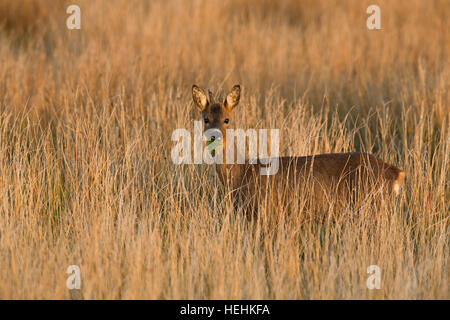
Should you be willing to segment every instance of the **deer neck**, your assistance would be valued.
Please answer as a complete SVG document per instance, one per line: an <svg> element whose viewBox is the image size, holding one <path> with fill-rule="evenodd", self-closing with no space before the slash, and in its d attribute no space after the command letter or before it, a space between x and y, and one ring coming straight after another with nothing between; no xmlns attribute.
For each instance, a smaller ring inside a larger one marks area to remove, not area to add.
<svg viewBox="0 0 450 320"><path fill-rule="evenodd" d="M229 151L234 153L227 158L227 151L226 142L224 139L223 148L223 160L221 164L216 164L216 170L221 181L225 186L230 186L233 190L237 188L240 184L242 178L241 174L243 170L243 165L237 163L238 155L241 155L235 143L233 146L233 149ZM234 159L232 163L227 163L228 158Z"/></svg>

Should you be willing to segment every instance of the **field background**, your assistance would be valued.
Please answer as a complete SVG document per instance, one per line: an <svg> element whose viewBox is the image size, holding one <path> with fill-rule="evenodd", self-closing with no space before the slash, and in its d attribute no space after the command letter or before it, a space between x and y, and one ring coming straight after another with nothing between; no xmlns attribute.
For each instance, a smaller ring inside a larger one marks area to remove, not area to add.
<svg viewBox="0 0 450 320"><path fill-rule="evenodd" d="M82 296L86 299L230 299L367 299L449 299L449 158L450 2L446 0L399 1L235 0L119 0L97 1L1 0L0 5L0 299L71 299L66 283L68 265L80 265L82 275ZM407 171L407 177L400 197L377 212L363 205L352 218L318 224L301 220L302 212L291 213L279 224L270 223L273 212L262 212L260 218L250 222L232 211L211 166L174 166L170 160L172 130L183 127L190 129L200 116L190 100L192 83L223 93L236 83L243 85L242 100L232 120L238 127L280 128L282 155L303 155L328 152L369 151ZM366 8L374 2L381 7L381 31L368 31ZM78 4L81 8L81 30L66 29L67 5ZM367 266L381 266L381 290L366 289Z"/></svg>

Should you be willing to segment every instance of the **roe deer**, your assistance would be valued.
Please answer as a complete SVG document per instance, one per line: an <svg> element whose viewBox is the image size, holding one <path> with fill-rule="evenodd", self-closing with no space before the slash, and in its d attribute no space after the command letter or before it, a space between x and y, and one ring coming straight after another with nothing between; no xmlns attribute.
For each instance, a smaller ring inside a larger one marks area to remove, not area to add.
<svg viewBox="0 0 450 320"><path fill-rule="evenodd" d="M375 156L367 153L353 152L351 153L343 153L323 154L299 157L291 156L279 157L279 171L273 175L260 175L260 168L265 166L259 163L253 164L246 159L245 164L216 164L216 169L221 182L230 189L234 200L242 201L252 205L256 205L268 197L275 202L277 208L302 197L306 190L313 194L311 199L316 207L323 209L332 201L347 201L357 195L362 197L377 189L386 194L397 195L403 178L405 174L403 170L384 162ZM204 130L213 129L220 130L222 142L222 150L226 151L226 131L231 123L231 112L239 103L241 90L239 85L234 86L223 102L215 102L212 91L208 90L208 96L199 86L193 85L192 92L194 103L200 110L204 120ZM213 135L208 143L216 139Z"/></svg>

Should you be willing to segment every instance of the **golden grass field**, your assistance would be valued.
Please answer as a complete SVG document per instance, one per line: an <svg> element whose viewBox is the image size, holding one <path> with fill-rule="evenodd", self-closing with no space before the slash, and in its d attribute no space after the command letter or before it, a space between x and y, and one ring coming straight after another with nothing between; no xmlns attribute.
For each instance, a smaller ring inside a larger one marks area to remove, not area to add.
<svg viewBox="0 0 450 320"><path fill-rule="evenodd" d="M446 0L365 1L265 0L131 0L59 1L41 0L1 0L0 5L0 299L70 299L72 295L66 287L68 265L80 265L83 299L449 299L449 182L450 132L449 128L450 40L450 2ZM248 220L230 205L211 165L174 165L171 160L171 132L177 128L191 128L200 115L192 103L191 84L226 92L237 82L243 86L241 102L234 112L237 128L280 128L280 154L301 155L334 152L368 151L406 171L406 179L399 197L377 209L364 205L322 223L301 219L304 212L276 212L262 209L257 219ZM376 3L381 7L381 31L371 31L366 28L367 6ZM66 29L66 6L77 3L81 9L81 30ZM366 286L368 265L381 267L381 289L369 290ZM280 223L271 223L274 213L284 217Z"/></svg>

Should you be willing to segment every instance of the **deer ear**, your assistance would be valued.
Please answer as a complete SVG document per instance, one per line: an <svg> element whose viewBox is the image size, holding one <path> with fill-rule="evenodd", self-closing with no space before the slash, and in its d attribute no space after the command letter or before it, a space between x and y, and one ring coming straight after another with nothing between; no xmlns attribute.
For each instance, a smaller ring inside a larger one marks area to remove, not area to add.
<svg viewBox="0 0 450 320"><path fill-rule="evenodd" d="M205 93L202 89L195 85L193 85L192 90L193 101L194 101L198 108L202 111L205 109L208 103L208 99Z"/></svg>
<svg viewBox="0 0 450 320"><path fill-rule="evenodd" d="M240 94L241 90L240 85L235 85L227 96L224 103L227 108L231 110L232 109L236 106L238 105L240 98Z"/></svg>

